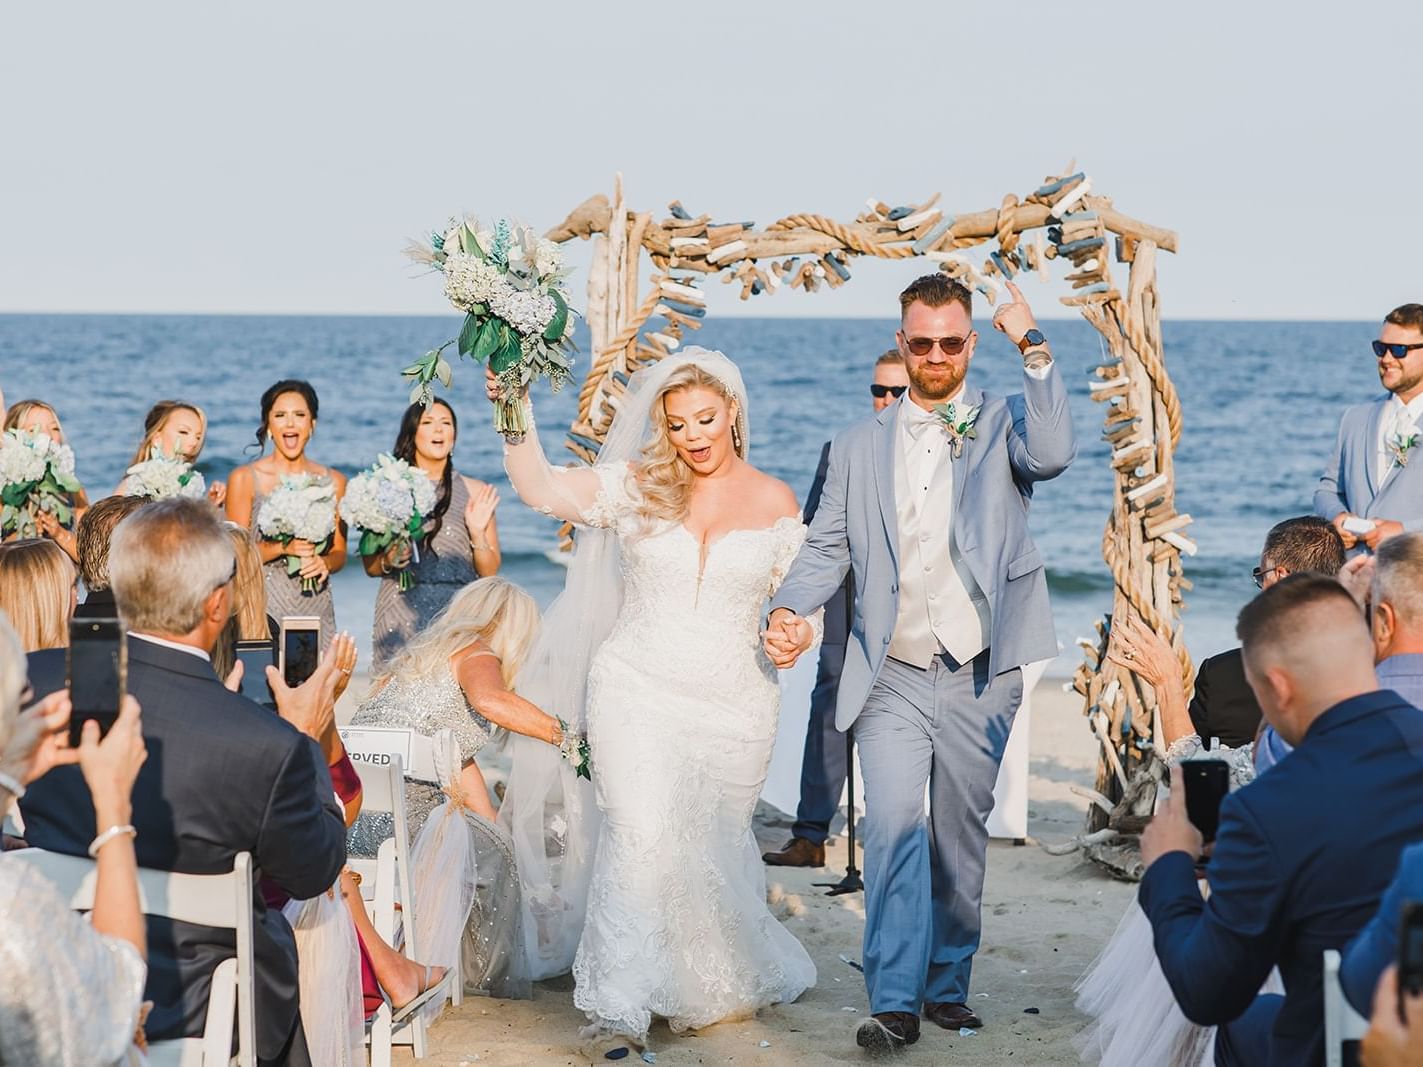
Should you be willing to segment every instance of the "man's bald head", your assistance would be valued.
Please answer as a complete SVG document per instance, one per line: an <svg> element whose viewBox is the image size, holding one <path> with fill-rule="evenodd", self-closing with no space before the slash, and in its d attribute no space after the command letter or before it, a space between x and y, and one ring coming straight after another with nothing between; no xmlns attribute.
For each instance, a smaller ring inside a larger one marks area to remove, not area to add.
<svg viewBox="0 0 1423 1067"><path fill-rule="evenodd" d="M1298 744L1318 716L1341 701L1378 688L1373 671L1373 645L1362 614L1352 597L1335 579L1315 574L1296 574L1279 581L1252 600L1240 613L1236 632L1242 643L1245 672L1269 723L1292 745Z"/></svg>

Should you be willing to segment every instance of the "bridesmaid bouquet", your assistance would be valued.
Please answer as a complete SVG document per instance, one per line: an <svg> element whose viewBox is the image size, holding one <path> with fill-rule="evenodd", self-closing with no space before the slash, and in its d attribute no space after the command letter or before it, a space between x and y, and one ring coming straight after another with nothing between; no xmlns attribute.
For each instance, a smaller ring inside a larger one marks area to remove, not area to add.
<svg viewBox="0 0 1423 1067"><path fill-rule="evenodd" d="M564 283L569 273L557 243L538 237L529 227L500 219L492 230L483 230L473 219L452 224L443 234L432 234L429 245L411 245L410 256L444 273L446 298L466 316L458 336L404 369L404 376L414 382L410 401L428 404L433 396L432 382L437 378L448 388L451 380L450 365L442 353L454 344L459 354L487 364L498 377L502 395L495 405L495 428L507 437L520 437L530 428L520 396L533 380L546 377L557 391L570 377L574 320Z"/></svg>
<svg viewBox="0 0 1423 1067"><path fill-rule="evenodd" d="M328 550L335 531L337 512L334 485L329 478L302 474L293 476L282 476L272 494L266 498L257 516L257 528L263 538L287 545L294 540L306 541L314 545L318 555ZM298 575L302 565L302 557L287 554L288 576ZM318 578L303 578L302 592L315 593L321 584Z"/></svg>
<svg viewBox="0 0 1423 1067"><path fill-rule="evenodd" d="M178 496L196 499L206 498L206 487L202 474L193 469L192 463L175 455L171 457L155 447L150 454L150 458L128 468L123 486L123 495L143 497L154 500Z"/></svg>
<svg viewBox="0 0 1423 1067"><path fill-rule="evenodd" d="M74 455L70 447L55 442L47 435L11 429L0 438L0 534L18 533L22 537L31 538L39 535L35 517L42 511L51 514L62 524L68 524L74 515L68 498L83 488L75 475Z"/></svg>
<svg viewBox="0 0 1423 1067"><path fill-rule="evenodd" d="M340 506L340 515L352 526L360 528L359 552L363 556L372 556L383 552L393 544L404 542L413 545L422 532L426 517L435 509L436 491L432 482L422 471L388 454L381 454L373 466L351 478ZM399 589L404 592L416 583L408 568L401 568L398 578Z"/></svg>

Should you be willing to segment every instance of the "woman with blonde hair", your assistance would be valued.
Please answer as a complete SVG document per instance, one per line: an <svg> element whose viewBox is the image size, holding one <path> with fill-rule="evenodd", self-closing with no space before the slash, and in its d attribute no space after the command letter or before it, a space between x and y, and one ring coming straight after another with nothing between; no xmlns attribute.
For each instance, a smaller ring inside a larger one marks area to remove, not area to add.
<svg viewBox="0 0 1423 1067"><path fill-rule="evenodd" d="M26 652L68 646L68 626L76 606L76 568L66 553L53 541L35 538L0 544L0 610L6 614L16 629Z"/></svg>
<svg viewBox="0 0 1423 1067"><path fill-rule="evenodd" d="M529 913L525 923L539 976L573 968L575 1003L590 1019L587 1036L616 1035L644 1044L653 1017L663 1017L679 1033L794 999L815 982L815 967L805 950L766 907L765 875L750 827L778 729L779 678L759 639L765 601L780 585L806 535L792 490L748 463L747 394L738 368L722 354L692 346L632 375L593 468L552 468L534 432L505 442L505 467L524 504L581 526L564 593L550 609L539 646L520 682L528 697L586 727L594 769L591 791L530 746L517 743L501 820L512 828ZM561 798L560 826L549 825L546 811Z"/></svg>
<svg viewBox="0 0 1423 1067"><path fill-rule="evenodd" d="M496 726L556 747L564 741L562 723L513 691L513 684L534 643L539 627L539 613L533 598L515 583L493 575L463 587L445 609L374 678L372 693L356 712L351 725L405 728L430 737L447 729L454 733L463 769L448 791L461 801L478 879L461 949L466 989L502 997L528 997L531 992L521 941L519 889L510 837L495 824L496 812L474 756L492 740ZM412 841L446 795L437 786L406 782L408 826ZM372 856L390 832L389 816L362 816L351 836L351 851ZM421 948L436 962L446 963L439 945Z"/></svg>
<svg viewBox="0 0 1423 1067"><path fill-rule="evenodd" d="M207 423L206 415L201 407L184 401L169 399L157 402L149 410L144 421L144 435L129 464L130 468L158 456L179 458L191 464L196 464L205 442ZM222 507L226 496L226 485L216 480L208 486L208 497L215 506ZM115 491L119 496L125 493L127 476Z"/></svg>
<svg viewBox="0 0 1423 1067"><path fill-rule="evenodd" d="M3 424L3 431L17 430L47 436L57 444L68 445L57 411L48 403L35 399L26 399L17 402L6 411ZM73 511L72 518L67 526L49 512L40 511L36 520L40 534L58 544L74 562L79 560L74 528L89 506L89 499L82 488L72 494L71 504Z"/></svg>

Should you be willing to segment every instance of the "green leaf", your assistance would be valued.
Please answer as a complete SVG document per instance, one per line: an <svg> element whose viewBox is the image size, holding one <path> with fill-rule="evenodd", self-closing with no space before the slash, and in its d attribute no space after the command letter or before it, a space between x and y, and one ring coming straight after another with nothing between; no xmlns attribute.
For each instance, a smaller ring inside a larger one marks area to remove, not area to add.
<svg viewBox="0 0 1423 1067"><path fill-rule="evenodd" d="M553 342L562 338L567 323L569 311L567 304L561 293L556 289L550 291L549 295L556 301L557 310L543 333L544 339Z"/></svg>
<svg viewBox="0 0 1423 1067"><path fill-rule="evenodd" d="M501 325L496 318L488 317L484 321L471 354L476 361L483 362L487 360L501 344L499 331Z"/></svg>
<svg viewBox="0 0 1423 1067"><path fill-rule="evenodd" d="M458 338L457 346L460 356L468 355L474 350L476 339L482 324L475 314L471 313L466 316Z"/></svg>
<svg viewBox="0 0 1423 1067"><path fill-rule="evenodd" d="M501 323L500 328L502 340L500 348L491 356L490 367L498 374L502 374L519 363L522 355L519 336L516 331Z"/></svg>
<svg viewBox="0 0 1423 1067"><path fill-rule="evenodd" d="M435 376L444 386L448 390L452 385L452 370L448 361L441 357L437 362L435 368Z"/></svg>
<svg viewBox="0 0 1423 1067"><path fill-rule="evenodd" d="M475 235L466 222L465 223L461 225L459 234L461 247L465 253L476 257L484 262L487 258L480 248Z"/></svg>

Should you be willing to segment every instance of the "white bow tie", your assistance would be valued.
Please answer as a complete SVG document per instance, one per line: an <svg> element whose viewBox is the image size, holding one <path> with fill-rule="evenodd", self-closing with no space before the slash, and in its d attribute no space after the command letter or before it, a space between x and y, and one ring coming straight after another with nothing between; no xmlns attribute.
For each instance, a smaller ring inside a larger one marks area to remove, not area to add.
<svg viewBox="0 0 1423 1067"><path fill-rule="evenodd" d="M931 411L927 411L912 402L906 402L904 414L907 429L912 439L918 441L929 428L934 427L944 428L944 424L938 415Z"/></svg>

